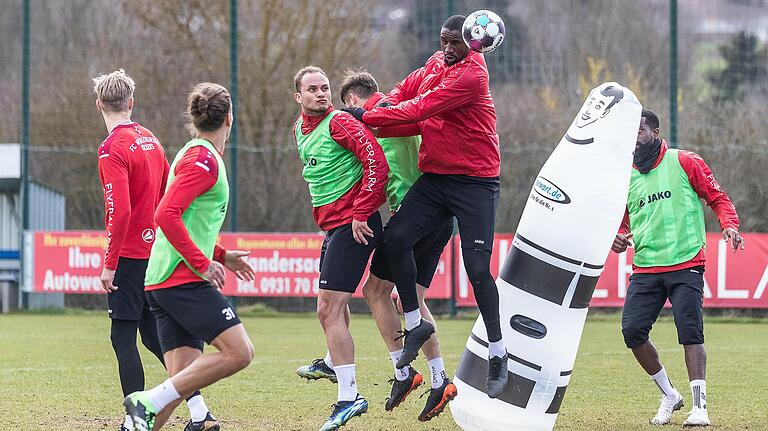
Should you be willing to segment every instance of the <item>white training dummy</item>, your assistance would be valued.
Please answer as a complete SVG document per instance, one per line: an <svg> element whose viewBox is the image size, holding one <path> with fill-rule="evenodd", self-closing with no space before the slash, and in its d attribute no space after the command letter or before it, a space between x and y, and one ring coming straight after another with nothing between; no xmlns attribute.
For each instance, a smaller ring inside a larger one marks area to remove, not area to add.
<svg viewBox="0 0 768 431"><path fill-rule="evenodd" d="M465 431L525 431L552 430L571 376L591 296L625 212L633 156L642 108L632 91L610 81L593 89L563 138L543 166L531 189L510 251L496 281L498 287L503 338L508 354L509 381L503 394L498 399L490 399L486 393L488 343L482 318L476 321L459 363L454 381L459 395L449 406L456 423Z"/></svg>

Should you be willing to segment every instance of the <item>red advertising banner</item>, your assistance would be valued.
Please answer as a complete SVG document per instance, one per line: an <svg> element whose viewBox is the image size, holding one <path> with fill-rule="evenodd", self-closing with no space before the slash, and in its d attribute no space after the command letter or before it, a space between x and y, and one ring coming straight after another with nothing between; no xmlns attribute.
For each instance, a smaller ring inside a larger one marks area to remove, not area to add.
<svg viewBox="0 0 768 431"><path fill-rule="evenodd" d="M768 283L768 234L757 233L745 234L745 249L734 253L723 240L722 235L714 233L707 233L707 241L704 298L704 306L708 308L768 308L768 295L765 290ZM598 282L590 306L622 307L632 271L632 248L625 253L618 255L610 252L603 272Z"/></svg>
<svg viewBox="0 0 768 431"><path fill-rule="evenodd" d="M249 259L256 272L256 279L251 282L240 281L230 274L223 292L231 296L290 297L314 297L318 291L318 268L323 235L303 233L225 233L220 236L220 243L227 248L250 251ZM105 233L98 231L61 231L57 232L30 232L25 240L28 246L24 271L25 285L32 292L85 293L103 293L99 279L106 242ZM733 254L719 234L707 234L707 266L705 274L705 306L717 308L768 308L768 234L745 234L746 249ZM456 263L455 298L458 307L475 306L474 296L463 265L458 236L452 246L446 247L427 295L428 299L450 299L453 286L452 262ZM631 273L631 250L621 255L610 253L594 293L591 307L622 307ZM513 234L496 234L490 272L496 277L512 243ZM354 296L361 297L363 292L359 289Z"/></svg>
<svg viewBox="0 0 768 431"><path fill-rule="evenodd" d="M240 281L233 276L228 277L223 293L230 296L293 297L315 297L319 290L319 270L320 252L324 236L320 234L312 234L298 233L294 234L234 233L221 234L220 242L226 249L250 251L248 258L255 272L255 281ZM450 298L451 287L450 252L446 247L446 252L442 256L432 283L427 293L427 298L440 299ZM368 276L367 268L360 285L353 296L358 298L362 297L362 284Z"/></svg>
<svg viewBox="0 0 768 431"><path fill-rule="evenodd" d="M25 256L33 259L26 259L24 271L26 288L32 292L69 293L104 293L99 278L102 269L104 253L107 242L106 234L102 232L88 231L62 231L60 232L35 232L27 234L26 243L29 249L25 250Z"/></svg>
<svg viewBox="0 0 768 431"><path fill-rule="evenodd" d="M320 234L296 233L223 233L218 240L226 249L250 251L248 258L255 271L255 281L241 281L230 273L223 291L228 296L292 297L314 297L318 294L320 252L324 236ZM33 257L27 266L25 286L30 286L32 292L85 293L104 293L99 280L106 243L106 234L100 231L66 231L62 232L33 232L30 239L34 248L27 255ZM446 247L446 251L441 258L432 284L427 293L427 298L448 299L451 293L450 249ZM359 287L354 297L362 297L362 291ZM367 268L360 285L368 276Z"/></svg>

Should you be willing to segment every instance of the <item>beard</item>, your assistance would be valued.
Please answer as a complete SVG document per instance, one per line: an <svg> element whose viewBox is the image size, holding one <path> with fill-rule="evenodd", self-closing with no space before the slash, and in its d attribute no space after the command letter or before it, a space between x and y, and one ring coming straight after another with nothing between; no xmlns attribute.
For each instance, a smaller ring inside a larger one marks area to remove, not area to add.
<svg viewBox="0 0 768 431"><path fill-rule="evenodd" d="M640 173L645 174L650 171L659 155L661 144L661 140L658 138L646 143L636 142L636 146L633 158L633 163L637 168Z"/></svg>
<svg viewBox="0 0 768 431"><path fill-rule="evenodd" d="M304 110L306 111L307 115L316 116L323 115L327 110L329 105L325 105L327 106L309 107L305 107Z"/></svg>

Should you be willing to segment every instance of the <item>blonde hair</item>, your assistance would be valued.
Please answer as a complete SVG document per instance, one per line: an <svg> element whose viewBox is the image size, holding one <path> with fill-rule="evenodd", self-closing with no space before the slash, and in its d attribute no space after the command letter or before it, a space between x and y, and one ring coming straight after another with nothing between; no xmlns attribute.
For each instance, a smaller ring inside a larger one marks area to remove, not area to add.
<svg viewBox="0 0 768 431"><path fill-rule="evenodd" d="M133 79L124 72L123 68L107 74L100 75L93 79L94 87L94 92L101 103L103 108L110 112L120 112L127 111L129 107L129 101L133 95L135 88L135 83Z"/></svg>

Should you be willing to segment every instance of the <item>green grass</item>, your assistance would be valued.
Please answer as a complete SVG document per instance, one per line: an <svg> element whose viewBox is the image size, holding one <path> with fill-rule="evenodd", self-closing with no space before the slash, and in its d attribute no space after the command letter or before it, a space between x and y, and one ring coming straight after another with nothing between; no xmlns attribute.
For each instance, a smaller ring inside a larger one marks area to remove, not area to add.
<svg viewBox="0 0 768 431"><path fill-rule="evenodd" d="M64 314L56 315L17 314L0 317L0 421L3 429L26 430L116 430L123 414L115 360L108 337L108 320L104 314ZM295 375L295 368L326 352L319 324L312 315L244 316L244 322L256 348L256 358L250 368L203 391L209 406L222 421L223 430L316 430L324 422L336 397L336 386L325 381L305 383ZM658 428L645 425L658 406L658 392L622 343L618 315L601 315L588 319L574 372L556 427L560 430L648 430ZM708 318L706 322L708 359L708 394L713 430L768 430L765 366L768 361L768 321ZM448 411L431 422L419 423L416 418L425 400L413 394L393 413L384 412L383 404L388 394L391 363L370 316L354 315L351 329L356 340L358 384L371 406L367 415L352 420L345 430L458 430ZM661 319L652 334L671 377L691 405L681 347L677 344L673 325L670 319ZM448 370L452 373L473 323L471 319L439 320L441 344ZM148 385L159 384L164 378L162 366L143 350ZM182 429L187 416L186 407L179 408L167 429ZM674 425L664 429L679 429L688 407L673 416ZM423 359L419 358L414 365L425 370Z"/></svg>

